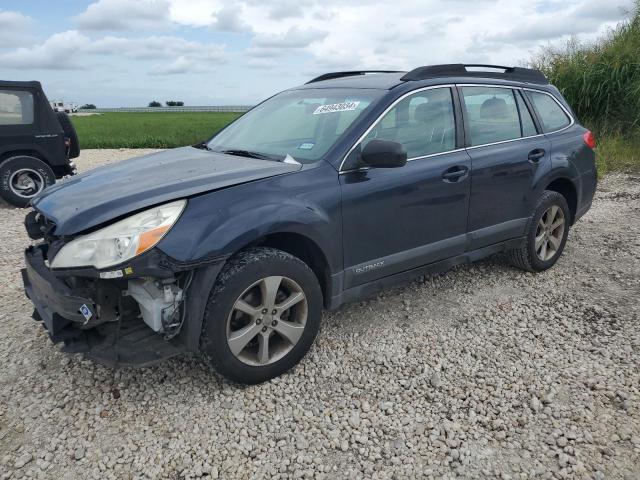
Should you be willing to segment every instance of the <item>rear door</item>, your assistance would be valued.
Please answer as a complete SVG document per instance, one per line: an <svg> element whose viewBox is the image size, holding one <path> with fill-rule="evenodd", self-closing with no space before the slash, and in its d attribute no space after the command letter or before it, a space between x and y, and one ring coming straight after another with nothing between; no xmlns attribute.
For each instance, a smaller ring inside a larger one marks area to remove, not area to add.
<svg viewBox="0 0 640 480"><path fill-rule="evenodd" d="M550 155L550 143L545 136L538 132L526 102L520 90L509 87L470 85L463 85L459 87L464 113L467 151L472 160L471 189L468 224L470 250L500 242L523 234L535 200L532 186L538 169L548 167Z"/></svg>
<svg viewBox="0 0 640 480"><path fill-rule="evenodd" d="M451 87L438 87L416 91L398 100L354 148L343 164L341 174L345 284L347 288L407 270L464 252L469 190L470 160L457 133L462 133L462 126L455 113L454 104L457 100ZM406 166L396 168L358 168L358 156L362 147L371 139L391 140L402 144L409 154Z"/></svg>

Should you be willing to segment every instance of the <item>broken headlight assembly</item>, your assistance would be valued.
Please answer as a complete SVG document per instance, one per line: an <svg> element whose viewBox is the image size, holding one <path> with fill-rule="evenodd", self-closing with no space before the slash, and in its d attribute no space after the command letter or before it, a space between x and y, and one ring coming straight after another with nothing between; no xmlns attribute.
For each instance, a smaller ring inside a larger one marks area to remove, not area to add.
<svg viewBox="0 0 640 480"><path fill-rule="evenodd" d="M61 268L84 267L92 266L98 269L114 266L137 256L150 249L157 244L175 223L180 216L186 204L186 200L179 200L152 208L133 215L89 234L80 236L71 241L60 250L50 263L52 269Z"/></svg>

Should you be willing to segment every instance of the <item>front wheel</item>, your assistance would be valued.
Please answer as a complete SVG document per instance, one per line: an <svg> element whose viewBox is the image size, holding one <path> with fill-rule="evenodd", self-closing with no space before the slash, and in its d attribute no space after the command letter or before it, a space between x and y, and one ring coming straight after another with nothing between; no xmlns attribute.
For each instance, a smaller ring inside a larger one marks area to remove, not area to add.
<svg viewBox="0 0 640 480"><path fill-rule="evenodd" d="M522 247L509 251L508 256L510 261L513 265L525 270L533 272L540 272L546 270L554 265L561 255L565 246L569 230L570 218L570 212L565 197L558 192L550 191L544 191L537 204L534 214L527 230L526 241Z"/></svg>
<svg viewBox="0 0 640 480"><path fill-rule="evenodd" d="M252 384L263 382L281 374L295 366L311 347L319 329L322 307L322 294L317 278L311 269L299 259L285 252L270 248L255 248L240 253L230 260L223 270L210 295L204 316L201 340L201 352L218 372L231 381Z"/></svg>
<svg viewBox="0 0 640 480"><path fill-rule="evenodd" d="M47 187L55 183L55 176L53 171L50 166L38 158L27 156L16 156L4 160L0 165L0 196L11 205L19 207L26 207L32 199Z"/></svg>

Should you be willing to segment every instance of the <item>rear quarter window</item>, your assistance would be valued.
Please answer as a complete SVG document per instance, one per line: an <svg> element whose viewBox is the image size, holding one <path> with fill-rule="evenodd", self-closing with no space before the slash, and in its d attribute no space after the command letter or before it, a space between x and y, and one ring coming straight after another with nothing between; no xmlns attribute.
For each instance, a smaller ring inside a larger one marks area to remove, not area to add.
<svg viewBox="0 0 640 480"><path fill-rule="evenodd" d="M32 93L28 92L15 90L2 90L0 93L0 125L25 125L33 123L34 113L34 105Z"/></svg>
<svg viewBox="0 0 640 480"><path fill-rule="evenodd" d="M553 97L547 94L533 91L528 91L527 94L529 96L539 118L545 133L553 132L566 127L571 123L571 120Z"/></svg>

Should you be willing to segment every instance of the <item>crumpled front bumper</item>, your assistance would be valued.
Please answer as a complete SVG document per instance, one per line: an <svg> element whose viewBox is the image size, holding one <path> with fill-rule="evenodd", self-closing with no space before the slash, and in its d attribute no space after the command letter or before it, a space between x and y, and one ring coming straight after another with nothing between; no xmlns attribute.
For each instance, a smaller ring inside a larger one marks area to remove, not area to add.
<svg viewBox="0 0 640 480"><path fill-rule="evenodd" d="M89 323L95 320L101 306L86 292L71 288L48 268L45 262L45 246L30 246L25 252L25 268L21 270L26 295L32 302L35 308L33 319L42 321L53 343L64 342L63 351L70 353L83 353L89 358L104 365L112 367L120 366L141 367L149 366L185 352L185 347L178 340L166 341L162 336L157 334L138 318L129 318L118 321L111 321L92 327Z"/></svg>
<svg viewBox="0 0 640 480"><path fill-rule="evenodd" d="M96 313L96 305L92 299L80 296L72 290L49 270L45 263L42 249L37 247L29 247L25 252L25 260L26 268L21 270L25 292L27 296L34 304L35 308L50 334L55 335L71 322L81 325L87 323Z"/></svg>

